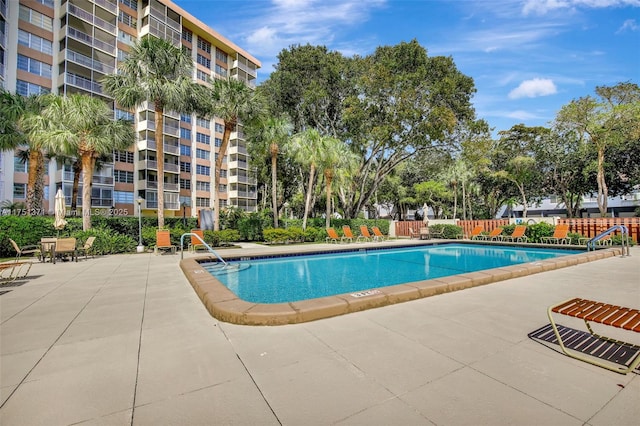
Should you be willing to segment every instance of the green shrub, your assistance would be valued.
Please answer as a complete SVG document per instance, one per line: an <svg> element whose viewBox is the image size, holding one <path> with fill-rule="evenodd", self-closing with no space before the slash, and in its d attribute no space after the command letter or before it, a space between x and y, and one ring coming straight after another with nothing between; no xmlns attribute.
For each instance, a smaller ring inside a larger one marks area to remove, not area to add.
<svg viewBox="0 0 640 426"><path fill-rule="evenodd" d="M289 238L289 234L288 230L281 228L267 228L263 230L263 237L265 242L273 244L274 243L283 243L287 242Z"/></svg>
<svg viewBox="0 0 640 426"><path fill-rule="evenodd" d="M612 235L611 237L612 245L622 245L622 236L620 235ZM631 246L635 246L636 244L636 242L631 238L628 239L630 247Z"/></svg>
<svg viewBox="0 0 640 426"><path fill-rule="evenodd" d="M233 229L225 229L223 230L217 231L218 232L220 244L228 244L234 242L236 242L240 240L240 234L237 230Z"/></svg>
<svg viewBox="0 0 640 426"><path fill-rule="evenodd" d="M436 224L429 227L431 233L438 233L442 232L443 238L448 239L456 239L460 235L464 234L463 228L459 226L455 225L445 224Z"/></svg>
<svg viewBox="0 0 640 426"><path fill-rule="evenodd" d="M541 237L550 237L553 235L555 227L552 225L545 222L541 222L527 226L525 234L528 238L528 242L536 243L541 242Z"/></svg>
<svg viewBox="0 0 640 426"><path fill-rule="evenodd" d="M88 237L92 236L96 237L92 247L95 254L106 254L129 253L134 251L137 245L137 241L127 235L124 235L111 230L97 228L93 228L86 231L81 231L75 232L72 236L78 240L78 246L82 246Z"/></svg>

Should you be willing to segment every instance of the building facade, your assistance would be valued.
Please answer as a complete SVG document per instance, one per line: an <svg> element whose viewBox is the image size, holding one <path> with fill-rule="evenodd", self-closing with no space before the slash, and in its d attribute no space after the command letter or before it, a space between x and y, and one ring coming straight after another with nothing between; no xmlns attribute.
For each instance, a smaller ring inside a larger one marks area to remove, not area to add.
<svg viewBox="0 0 640 426"><path fill-rule="evenodd" d="M232 134L219 183L214 181L214 162L223 137L224 122L170 111L165 112L163 129L155 129L153 104L146 103L136 111L121 110L102 89L101 80L105 75L114 73L135 40L150 35L162 38L187 49L194 61L193 80L203 84L214 78L235 78L254 88L260 63L257 59L170 1L159 0L0 0L0 44L1 54L0 83L6 90L24 95L52 92L62 95L81 93L100 98L113 107L115 118L129 118L135 123L138 142L128 150L114 152L112 158L105 158L95 169L92 186L92 211L96 214L137 215L137 200L142 198L142 214L154 214L157 209L157 181L164 180L165 216L196 216L199 209L234 206L246 211L255 211L257 207L256 179L249 166L246 144L240 128ZM4 151L0 160L0 201L20 202L25 200L28 167L15 152ZM46 172L43 214L51 213L55 192L62 187L68 207L72 204L73 159L50 159ZM156 131L162 131L164 142L164 177L157 174L155 135ZM220 206L213 206L215 188L220 188ZM80 189L77 205L82 206Z"/></svg>

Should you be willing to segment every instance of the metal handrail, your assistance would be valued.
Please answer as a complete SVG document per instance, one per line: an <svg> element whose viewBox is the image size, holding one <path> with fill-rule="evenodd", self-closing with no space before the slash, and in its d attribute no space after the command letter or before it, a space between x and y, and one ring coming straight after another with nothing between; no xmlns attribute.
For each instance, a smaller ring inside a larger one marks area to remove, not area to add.
<svg viewBox="0 0 640 426"><path fill-rule="evenodd" d="M619 230L621 233L622 257L625 257L625 244L626 246L626 256L631 256L630 255L629 230L625 225L613 225L613 226L593 238L587 242L587 251L595 250L596 243L600 240L614 232Z"/></svg>
<svg viewBox="0 0 640 426"><path fill-rule="evenodd" d="M181 255L181 259L183 259L183 250L184 246L183 244L185 235L186 236L194 236L206 247L209 252L215 255L218 260L224 264L224 266L228 266L228 263L214 250L205 242L202 239L198 234L192 233L183 233L180 240Z"/></svg>

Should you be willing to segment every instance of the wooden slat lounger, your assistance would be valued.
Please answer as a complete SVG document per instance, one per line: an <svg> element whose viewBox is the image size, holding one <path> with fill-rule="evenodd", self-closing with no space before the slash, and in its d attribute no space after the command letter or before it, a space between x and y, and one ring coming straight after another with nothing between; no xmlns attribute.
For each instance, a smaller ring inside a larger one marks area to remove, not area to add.
<svg viewBox="0 0 640 426"><path fill-rule="evenodd" d="M593 332L589 322L593 322L633 332L640 332L640 310L623 307L595 301L578 298L574 298L552 306L548 307L548 317L562 351L568 356L626 375L640 365L640 346L601 336ZM553 313L583 319L589 332L593 337L625 345L626 348L636 352L628 366L614 365L610 362L606 362L596 357L591 356L572 350L567 349L552 315Z"/></svg>

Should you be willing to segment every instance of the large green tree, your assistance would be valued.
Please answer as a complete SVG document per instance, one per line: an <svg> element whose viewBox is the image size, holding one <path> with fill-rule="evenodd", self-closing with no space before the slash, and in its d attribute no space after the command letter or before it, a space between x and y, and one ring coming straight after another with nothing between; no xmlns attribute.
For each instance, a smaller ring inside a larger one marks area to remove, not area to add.
<svg viewBox="0 0 640 426"><path fill-rule="evenodd" d="M319 152L319 167L322 171L325 180L326 198L326 227L330 227L330 220L332 212L332 184L340 172L347 173L355 168L357 159L355 155L350 150L347 144L335 138L329 137L325 137L321 139L321 148Z"/></svg>
<svg viewBox="0 0 640 426"><path fill-rule="evenodd" d="M158 190L158 228L164 228L164 147L163 143L164 111L168 110L189 113L198 108L197 97L200 88L192 79L193 60L185 48L174 47L169 41L151 36L147 36L134 44L124 61L120 62L118 73L106 76L103 80L103 86L106 93L113 97L119 105L125 108L137 108L147 101L153 103L155 128L155 142L157 158Z"/></svg>
<svg viewBox="0 0 640 426"><path fill-rule="evenodd" d="M42 110L42 119L47 123L34 134L34 139L38 140L47 141L59 147L61 151L79 155L82 172L82 206L83 230L91 229L91 197L94 169L98 158L110 154L115 150L128 149L135 141L135 132L129 120L113 120L113 110L101 99L81 94L72 94L65 97L58 97Z"/></svg>
<svg viewBox="0 0 640 426"><path fill-rule="evenodd" d="M564 133L569 133L594 149L597 155L596 164L596 176L598 192L597 201L601 216L605 217L607 213L609 191L608 182L606 178L606 154L608 150L633 143L640 137L640 86L634 83L617 83L613 86L599 86L595 89L596 97L588 96L577 99L562 107L555 120L555 127Z"/></svg>
<svg viewBox="0 0 640 426"><path fill-rule="evenodd" d="M308 171L308 183L306 189L306 193L303 218L303 229L306 229L307 221L311 207L311 198L317 177L316 172L319 162L321 161L324 142L324 138L317 129L310 128L292 137L291 151L296 161Z"/></svg>
<svg viewBox="0 0 640 426"><path fill-rule="evenodd" d="M40 114L43 108L57 96L52 94L24 96L13 94L3 89L0 92L0 150L8 150L20 147L24 147L28 156L28 178L26 200L26 214L31 215L38 215L43 214L42 202L44 195L44 169L46 165L46 152L55 152L56 146L47 140L37 140L32 137L37 130L40 123L35 120Z"/></svg>

